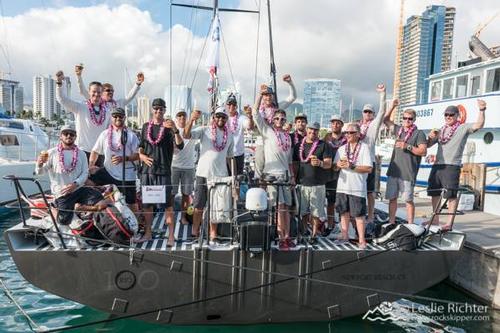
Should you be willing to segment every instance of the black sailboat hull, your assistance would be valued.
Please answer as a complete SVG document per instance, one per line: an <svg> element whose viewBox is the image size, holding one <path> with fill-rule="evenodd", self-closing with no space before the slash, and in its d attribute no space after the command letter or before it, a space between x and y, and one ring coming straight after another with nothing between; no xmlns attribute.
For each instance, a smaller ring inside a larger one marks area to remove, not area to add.
<svg viewBox="0 0 500 333"><path fill-rule="evenodd" d="M373 246L368 252L342 248L329 250L308 248L288 252L273 250L257 255L241 250L236 247L214 250L207 248L169 251L155 250L135 250L112 248L72 250L55 249L47 245L37 245L21 226L6 231L5 236L13 258L21 274L32 284L55 295L119 316L143 314L133 318L155 323L172 324L247 324L274 322L327 321L362 314L382 301L392 301L428 288L447 278L464 241L464 234L448 232L443 240L431 239L425 247L414 251L386 250Z"/></svg>

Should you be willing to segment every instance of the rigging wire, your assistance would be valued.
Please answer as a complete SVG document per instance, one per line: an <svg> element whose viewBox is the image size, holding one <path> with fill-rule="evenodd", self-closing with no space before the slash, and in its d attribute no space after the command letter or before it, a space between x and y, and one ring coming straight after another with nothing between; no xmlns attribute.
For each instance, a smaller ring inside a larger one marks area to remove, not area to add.
<svg viewBox="0 0 500 333"><path fill-rule="evenodd" d="M7 27L6 29L5 18L4 9L2 0L0 0L0 12L2 24L3 32L5 40L5 46L1 44L0 45L2 49L2 53L3 53L7 63L8 69L8 73L12 75L12 67L10 59L10 54L8 42Z"/></svg>
<svg viewBox="0 0 500 333"><path fill-rule="evenodd" d="M256 100L257 86L257 82L258 64L259 48L260 34L260 30L261 10L261 0L259 0L257 9L258 9L257 33L256 48L255 68L254 73L254 90L253 88L254 93L252 102ZM254 0L256 4L257 6L257 0Z"/></svg>
<svg viewBox="0 0 500 333"><path fill-rule="evenodd" d="M186 72L186 77L184 77L185 70L187 72L186 68L188 63L190 62L190 58L192 53L193 44L194 40L195 28L192 27L196 25L196 21L195 19L197 15L197 9L198 8L195 7L191 8L191 10L190 21L188 30L192 33L189 39L188 44L189 46L185 48L183 63L181 71L180 80L179 78L180 85L183 85L184 81L187 81L187 74ZM197 6L199 4L199 0L197 0L195 4L194 0L193 1L193 5Z"/></svg>
<svg viewBox="0 0 500 333"><path fill-rule="evenodd" d="M3 290L3 291L6 296L17 308L21 313L26 320L31 330L32 331L37 332L42 331L47 329L46 327L40 326L34 322L34 321L30 316L22 307L16 300L1 278L0 279L0 285Z"/></svg>

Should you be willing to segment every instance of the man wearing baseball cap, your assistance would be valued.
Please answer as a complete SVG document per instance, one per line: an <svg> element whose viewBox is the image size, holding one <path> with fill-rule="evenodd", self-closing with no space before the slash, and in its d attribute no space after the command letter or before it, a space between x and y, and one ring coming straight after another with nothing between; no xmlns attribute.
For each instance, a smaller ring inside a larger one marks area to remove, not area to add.
<svg viewBox="0 0 500 333"><path fill-rule="evenodd" d="M169 228L169 232L167 246L173 246L175 241L174 234L174 226L175 222L174 218L172 194L171 178L171 166L174 153L174 149L183 149L184 145L183 140L174 122L170 119L165 120L164 116L166 108L166 104L164 100L160 98L155 98L152 103L153 114L151 120L143 125L141 131L139 149L139 158L141 162L139 166L139 175L141 183L141 190L146 186L164 186L166 202L158 205L165 213L165 221ZM140 241L146 241L152 239L151 228L153 217L153 209L155 205L149 204L143 204L144 215L145 219L145 231L144 235Z"/></svg>
<svg viewBox="0 0 500 333"><path fill-rule="evenodd" d="M125 196L126 202L133 211L136 212L135 201L136 191L135 186L136 172L134 164L132 162L138 159L137 151L139 142L137 137L134 132L125 128L125 110L122 108L114 108L111 112L112 122L110 126L100 134L93 148L89 161L89 170L90 174L89 181L89 185L99 185L114 184ZM104 166L100 168L95 164L99 155L104 155ZM126 143L124 148L122 143L124 138L121 137L126 135ZM125 161L123 158L123 151L125 148ZM123 163L125 163L125 173L123 173ZM123 180L125 181L125 187L122 186Z"/></svg>
<svg viewBox="0 0 500 333"><path fill-rule="evenodd" d="M178 109L175 116L175 123L184 142L184 146L182 150L177 148L174 149L174 153L172 161L172 176L173 196L180 190L182 196L181 211L181 224L190 224L186 216L186 212L191 201L191 197L194 191L195 173L196 153L195 149L197 140L187 139L185 135L185 129L187 125L188 115L185 109ZM196 107L192 112L197 112Z"/></svg>
<svg viewBox="0 0 500 333"><path fill-rule="evenodd" d="M83 186L88 176L88 165L86 156L84 151L77 147L74 142L77 134L75 128L69 125L66 125L61 128L59 137L60 141L56 147L50 149L46 152L42 152L38 158L35 171L37 175L48 173L51 187L51 192L55 196L56 216L58 222L64 225L70 224L73 216L73 212L75 204L94 205L104 198L101 193L91 188Z"/></svg>
<svg viewBox="0 0 500 333"><path fill-rule="evenodd" d="M299 144L295 145L293 155L294 166L297 176L297 181L299 185L300 201L300 215L304 227L307 227L308 223L312 224L313 230L309 243L313 245L317 243L317 237L320 231L322 225L327 219L325 207L326 193L325 185L327 181L328 171L332 166L332 152L329 145L319 138L320 124L316 122L307 125L306 135Z"/></svg>
<svg viewBox="0 0 500 333"><path fill-rule="evenodd" d="M440 196L444 189L443 197L448 199L448 212L450 213L448 221L442 228L443 231L451 230L455 211L458 203L457 198L457 190L459 183L463 152L469 135L484 127L485 117L486 101L478 99L478 116L475 123L466 123L462 124L459 120L459 110L457 106L453 105L448 106L444 112L445 124L439 131L433 130L429 133L428 140L428 148L438 143L438 148L435 162L432 167L429 177L428 184L428 195L432 197L433 211L437 210L440 203ZM439 215L435 215L432 222L439 225Z"/></svg>
<svg viewBox="0 0 500 333"><path fill-rule="evenodd" d="M200 226L203 212L205 208L208 198L208 190L207 181L220 177L228 177L227 159L233 158L234 146L233 134L228 129L226 125L228 117L224 105L216 109L208 126L201 126L193 130L192 127L196 121L201 116L201 112L193 112L190 119L185 128L185 136L186 138L200 141L200 155L196 171L196 181L193 205L195 209L193 218L192 237L199 237ZM209 234L211 243L217 243L217 224L210 221L210 229Z"/></svg>
<svg viewBox="0 0 500 333"><path fill-rule="evenodd" d="M332 168L329 171L328 181L325 186L326 188L328 227L324 234L329 235L331 231L335 231L336 222L335 219L335 210L336 192L339 174L339 170L336 170L332 164ZM330 119L330 127L331 133L327 142L329 144L332 151L333 158L339 148L347 143L347 139L342 130L344 123L342 119L338 115L333 115ZM341 231L338 227L336 231Z"/></svg>
<svg viewBox="0 0 500 333"><path fill-rule="evenodd" d="M307 117L304 113L300 113L295 116L294 121L294 131L291 135L292 141L293 146L294 146L301 143L303 138L306 136Z"/></svg>
<svg viewBox="0 0 500 333"><path fill-rule="evenodd" d="M365 104L363 107L362 119L359 124L360 128L360 132L359 134L361 141L367 144L370 150L371 159L373 163L371 171L367 178L367 205L368 217L367 222L372 223L374 219L375 191L375 177L376 171L375 160L376 162L375 153L375 146L379 131L384 118L386 103L386 89L384 84L377 84L377 91L379 95L379 111L375 118L375 112L373 106L370 104Z"/></svg>
<svg viewBox="0 0 500 333"><path fill-rule="evenodd" d="M226 109L228 112L229 118L227 124L229 132L233 134L234 142L234 149L233 153L236 166L236 175L240 175L243 174L244 164L244 152L245 154L244 140L245 130L253 129L253 121L246 116L238 114L238 108L236 96L230 94L226 101ZM228 164L228 169L231 176L231 168Z"/></svg>

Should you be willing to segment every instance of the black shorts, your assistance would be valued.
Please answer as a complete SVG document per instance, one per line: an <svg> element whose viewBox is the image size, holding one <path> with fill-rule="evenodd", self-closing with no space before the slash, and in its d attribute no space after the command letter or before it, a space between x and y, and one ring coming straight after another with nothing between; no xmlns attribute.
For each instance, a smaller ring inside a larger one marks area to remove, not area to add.
<svg viewBox="0 0 500 333"><path fill-rule="evenodd" d="M325 185L326 189L326 196L328 204L328 205L332 205L335 204L336 198L336 192L338 180L338 177L337 179L330 181Z"/></svg>
<svg viewBox="0 0 500 333"><path fill-rule="evenodd" d="M368 173L367 182L367 192L370 193L375 192L375 184L376 166L374 162L372 166L372 170L369 175Z"/></svg>
<svg viewBox="0 0 500 333"><path fill-rule="evenodd" d="M194 192L193 207L199 209L204 209L206 205L208 196L207 178L203 177L196 176L195 187Z"/></svg>
<svg viewBox="0 0 500 333"><path fill-rule="evenodd" d="M349 213L351 217L360 217L365 216L367 211L366 198L350 195L343 193L338 193L335 204L338 213L341 215L345 213Z"/></svg>
<svg viewBox="0 0 500 333"><path fill-rule="evenodd" d="M157 175L149 174L145 173L140 175L140 182L141 186L152 185L165 185L165 193L166 203L162 204L141 204L145 208L157 207L160 209L166 209L172 206L173 201L171 196L172 190L171 179L170 175L166 176L167 175Z"/></svg>
<svg viewBox="0 0 500 333"><path fill-rule="evenodd" d="M61 211L58 211L58 222L61 224L66 225L70 224L73 217L73 212L76 203L87 205L94 205L103 199L103 195L98 191L94 189L87 187L80 187L74 191L55 200L55 206Z"/></svg>
<svg viewBox="0 0 500 333"><path fill-rule="evenodd" d="M111 176L103 166L97 171L93 174L89 176L89 179L97 185L104 185L113 184L117 186L121 193L125 195L125 199L127 204L132 204L136 203L136 185L135 181L125 181L125 189L123 189L121 180L118 180Z"/></svg>
<svg viewBox="0 0 500 333"><path fill-rule="evenodd" d="M446 198L456 198L459 185L460 172L461 170L460 166L452 165L439 164L437 165L433 165L429 176L427 192L428 196L440 196L442 192L442 189L452 189L444 192L443 197Z"/></svg>
<svg viewBox="0 0 500 333"><path fill-rule="evenodd" d="M235 162L236 172L237 175L241 175L243 174L244 164L244 155L239 155L241 156L235 156L234 158ZM229 177L230 176L232 176L231 168L231 164L229 161L227 164Z"/></svg>
<svg viewBox="0 0 500 333"><path fill-rule="evenodd" d="M102 167L103 167L104 163L104 155L101 155L99 154L95 164L95 166ZM86 157L88 162L90 158L90 152L85 151Z"/></svg>

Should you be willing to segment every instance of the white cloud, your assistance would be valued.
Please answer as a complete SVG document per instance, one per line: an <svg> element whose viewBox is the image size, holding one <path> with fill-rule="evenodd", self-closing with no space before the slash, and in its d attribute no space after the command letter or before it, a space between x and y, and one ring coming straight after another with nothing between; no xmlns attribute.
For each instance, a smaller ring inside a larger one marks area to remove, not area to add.
<svg viewBox="0 0 500 333"><path fill-rule="evenodd" d="M143 70L146 76L144 92L151 97L161 96L169 81L169 29L153 21L150 14L131 5L116 5L98 5L82 8L68 7L31 10L21 15L3 18L7 28L10 54L14 77L24 84L27 97L31 97L31 82L33 75L54 73L61 68L74 79L73 65L82 61L85 65L85 79L107 81L114 83L118 95L123 95L124 71L127 67L133 81L136 71ZM318 0L305 2L298 0L277 0L272 2L274 46L279 74L291 73L298 85L299 98L302 98L303 79L314 77L328 77L341 79L346 102L353 94L357 105L375 100L374 88L378 82L385 82L391 88L392 84L397 26L399 15L399 0L365 1L361 0L345 1ZM255 15L222 13L221 17L225 40L236 82L240 87L245 103L253 99L257 20ZM462 60L467 53L467 40L479 23L486 21L498 7L497 0L478 0L472 4L467 0L443 1L443 4L457 7L455 31L455 50ZM187 28L178 25L173 28L173 72L174 84L182 82L190 84L203 46L203 39L192 35ZM258 74L258 83L268 79L269 65L266 17L262 16L261 23ZM500 17L485 29L481 38L489 45L500 44ZM195 99L205 101L209 98L205 90L207 78L202 59L195 86ZM407 0L406 16L423 12L428 1ZM232 83L224 52L222 58L221 80L224 85ZM242 0L241 7L255 9L255 0ZM281 84L280 96L287 95ZM0 65L5 71L5 60L1 59Z"/></svg>

